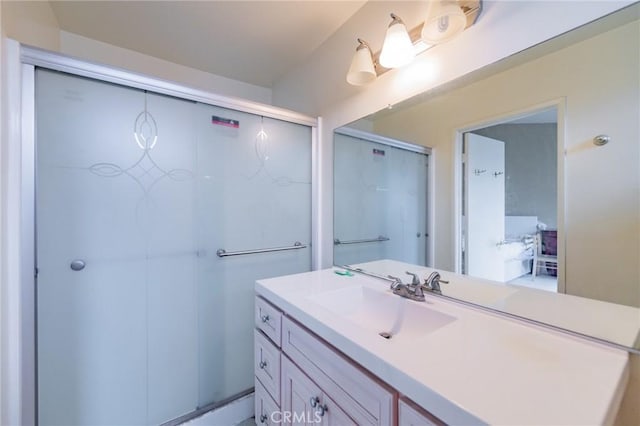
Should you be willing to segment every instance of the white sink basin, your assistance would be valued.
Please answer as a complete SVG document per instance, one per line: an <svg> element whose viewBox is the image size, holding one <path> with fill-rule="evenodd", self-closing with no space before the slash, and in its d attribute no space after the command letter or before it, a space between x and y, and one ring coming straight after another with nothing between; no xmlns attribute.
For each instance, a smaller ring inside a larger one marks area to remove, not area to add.
<svg viewBox="0 0 640 426"><path fill-rule="evenodd" d="M456 320L456 318L429 308L424 302L415 302L393 294L389 291L378 291L362 286L354 286L315 295L309 299L345 320L374 333L382 335L388 334L391 341L412 340L418 337L427 335Z"/></svg>

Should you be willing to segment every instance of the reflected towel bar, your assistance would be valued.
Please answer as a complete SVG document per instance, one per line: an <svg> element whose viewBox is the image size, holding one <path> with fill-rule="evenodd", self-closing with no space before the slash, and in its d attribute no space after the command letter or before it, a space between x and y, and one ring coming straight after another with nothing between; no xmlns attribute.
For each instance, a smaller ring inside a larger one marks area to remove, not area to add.
<svg viewBox="0 0 640 426"><path fill-rule="evenodd" d="M302 249L308 246L297 241L291 246L259 249L228 252L223 249L219 249L216 253L218 257L222 257L244 255L260 253L273 252L291 250Z"/></svg>
<svg viewBox="0 0 640 426"><path fill-rule="evenodd" d="M342 241L339 239L334 239L334 245L358 244L360 243L379 242L388 241L391 239L390 238L383 236L378 236L377 238L371 239L352 240L346 241Z"/></svg>

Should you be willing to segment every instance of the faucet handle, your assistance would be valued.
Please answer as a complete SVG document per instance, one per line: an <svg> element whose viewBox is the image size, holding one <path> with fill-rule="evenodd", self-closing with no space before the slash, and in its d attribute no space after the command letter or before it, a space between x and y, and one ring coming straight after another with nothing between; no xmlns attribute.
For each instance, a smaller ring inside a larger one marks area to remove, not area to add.
<svg viewBox="0 0 640 426"><path fill-rule="evenodd" d="M404 272L408 275L409 275L413 278L412 279L411 285L416 286L420 285L420 280L417 274L408 271Z"/></svg>
<svg viewBox="0 0 640 426"><path fill-rule="evenodd" d="M433 271L425 281L424 286L430 291L438 294L442 294L440 284L447 284L450 282L441 279L441 275L437 271Z"/></svg>
<svg viewBox="0 0 640 426"><path fill-rule="evenodd" d="M402 286L404 285L401 280L400 278L394 276L388 275L387 277L393 281L390 286L391 289L395 289L400 286Z"/></svg>

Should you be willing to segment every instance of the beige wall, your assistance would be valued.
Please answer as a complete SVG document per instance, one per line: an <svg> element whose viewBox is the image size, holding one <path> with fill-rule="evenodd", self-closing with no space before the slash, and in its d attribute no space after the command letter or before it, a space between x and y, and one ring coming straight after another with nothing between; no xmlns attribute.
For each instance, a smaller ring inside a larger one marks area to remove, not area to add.
<svg viewBox="0 0 640 426"><path fill-rule="evenodd" d="M457 129L488 121L558 99L565 103L566 279L566 293L640 307L640 151L638 118L640 114L640 51L638 47L640 21L632 23L478 82L431 99L406 111L380 119L374 125L376 133L433 147L436 173L435 206L435 267L452 270L454 266L453 230L455 215L453 209L453 192L454 136ZM598 134L609 134L613 142L603 147L596 147L590 141Z"/></svg>
<svg viewBox="0 0 640 426"><path fill-rule="evenodd" d="M33 46L49 50L58 51L60 46L59 39L59 26L56 18L50 6L48 1L10 1L4 0L1 2L2 14L2 19L5 35L22 43Z"/></svg>
<svg viewBox="0 0 640 426"><path fill-rule="evenodd" d="M266 104L271 104L271 89L231 79L199 70L133 51L64 31L60 31L60 52L65 54L92 62L104 64L159 78L221 95L249 100Z"/></svg>
<svg viewBox="0 0 640 426"><path fill-rule="evenodd" d="M615 420L614 424L618 426L636 426L640 425L640 404L637 402L640 401L640 355L636 354L630 354L630 373L629 380L626 391L621 402L620 409Z"/></svg>
<svg viewBox="0 0 640 426"><path fill-rule="evenodd" d="M240 98L271 105L272 93L271 89L227 78L163 60L147 55L67 32L61 29L48 1L12 1L2 0L0 4L2 11L2 21L6 36L27 45L58 52L92 62L116 67L170 81L225 96Z"/></svg>

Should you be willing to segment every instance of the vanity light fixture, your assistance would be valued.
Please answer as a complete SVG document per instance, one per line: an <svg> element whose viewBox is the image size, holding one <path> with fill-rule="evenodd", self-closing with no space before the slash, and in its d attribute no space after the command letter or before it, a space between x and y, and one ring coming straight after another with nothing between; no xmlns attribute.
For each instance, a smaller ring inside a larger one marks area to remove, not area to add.
<svg viewBox="0 0 640 426"><path fill-rule="evenodd" d="M403 21L397 15L390 13L392 20L388 27L380 56L380 64L386 68L398 68L408 64L412 61L415 55L413 44Z"/></svg>
<svg viewBox="0 0 640 426"><path fill-rule="evenodd" d="M467 24L467 17L456 0L438 0L429 2L429 9L421 33L422 40L428 44L433 45L446 42L463 32Z"/></svg>
<svg viewBox="0 0 640 426"><path fill-rule="evenodd" d="M357 38L359 44L352 60L351 65L347 74L347 83L358 86L368 84L377 78L377 76L371 50L368 44L363 39Z"/></svg>
<svg viewBox="0 0 640 426"><path fill-rule="evenodd" d="M388 27L381 51L374 53L366 42L358 38L359 43L347 74L347 83L358 86L370 83L377 77L393 68L399 68L411 62L416 55L421 53L436 44L446 42L474 24L481 11L481 0L428 0L430 4L428 13L424 23L408 31L402 20L395 14L391 14L392 21Z"/></svg>

